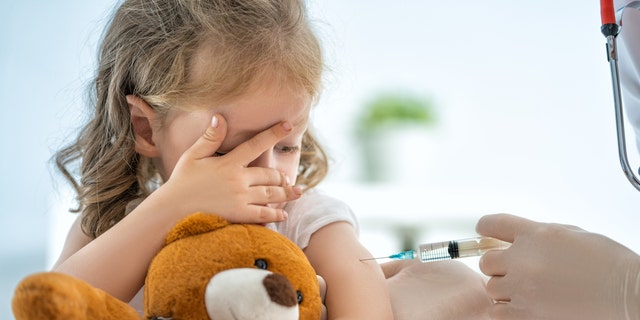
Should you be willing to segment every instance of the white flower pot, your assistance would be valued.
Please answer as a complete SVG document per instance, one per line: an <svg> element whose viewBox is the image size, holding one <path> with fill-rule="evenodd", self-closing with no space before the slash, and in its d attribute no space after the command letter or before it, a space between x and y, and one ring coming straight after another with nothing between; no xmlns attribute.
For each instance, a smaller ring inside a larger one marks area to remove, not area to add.
<svg viewBox="0 0 640 320"><path fill-rule="evenodd" d="M362 172L364 181L406 184L418 183L427 179L431 163L430 159L435 157L433 132L424 126L414 125L402 125L398 124L378 128L370 131L365 135L361 137L362 161Z"/></svg>

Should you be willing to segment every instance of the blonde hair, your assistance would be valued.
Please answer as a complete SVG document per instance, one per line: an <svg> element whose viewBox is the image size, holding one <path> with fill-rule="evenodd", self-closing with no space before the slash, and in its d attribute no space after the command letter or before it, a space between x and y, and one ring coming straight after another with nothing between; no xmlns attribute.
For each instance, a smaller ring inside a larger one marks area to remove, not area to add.
<svg viewBox="0 0 640 320"><path fill-rule="evenodd" d="M141 97L162 117L182 99L206 93L219 101L228 100L243 94L254 80L267 70L275 71L314 99L318 98L323 66L320 46L310 27L303 3L299 0L125 0L115 13L104 35L99 53L97 73L92 91L93 117L79 133L75 142L59 151L55 157L57 166L76 190L83 231L91 237L97 237L125 216L125 208L132 200L146 196L152 191L151 183L158 174L150 159L141 156L135 152L129 109L125 96L131 94ZM326 154L315 138L307 131L303 136L298 182L306 188L312 188L324 178L327 172ZM205 80L194 81L194 68L194 58L204 47L208 59ZM75 180L70 167L80 159L80 178Z"/></svg>

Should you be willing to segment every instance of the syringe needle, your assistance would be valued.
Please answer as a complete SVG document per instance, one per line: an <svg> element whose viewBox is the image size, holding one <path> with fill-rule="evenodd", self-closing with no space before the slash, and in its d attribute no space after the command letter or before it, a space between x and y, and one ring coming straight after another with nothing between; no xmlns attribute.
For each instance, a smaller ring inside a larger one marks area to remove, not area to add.
<svg viewBox="0 0 640 320"><path fill-rule="evenodd" d="M378 257L370 258L360 259L360 261L374 260L383 259L387 259L406 260L410 260L415 258L417 253L413 250L409 250L407 251L403 251L389 256L383 257Z"/></svg>
<svg viewBox="0 0 640 320"><path fill-rule="evenodd" d="M390 257L371 257L373 258L368 258L360 259L360 261L378 260L379 259L387 259Z"/></svg>

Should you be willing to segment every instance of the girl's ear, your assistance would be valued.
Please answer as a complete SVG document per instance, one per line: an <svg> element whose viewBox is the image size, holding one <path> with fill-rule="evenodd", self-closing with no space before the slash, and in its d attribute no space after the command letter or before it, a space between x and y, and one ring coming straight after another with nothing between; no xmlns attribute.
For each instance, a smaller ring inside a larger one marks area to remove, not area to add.
<svg viewBox="0 0 640 320"><path fill-rule="evenodd" d="M137 96L133 95L126 95L126 99L129 107L131 123L133 128L135 140L135 148L136 152L143 156L151 158L158 157L160 154L158 149L154 141L154 128L152 124L155 119L155 112L144 100Z"/></svg>

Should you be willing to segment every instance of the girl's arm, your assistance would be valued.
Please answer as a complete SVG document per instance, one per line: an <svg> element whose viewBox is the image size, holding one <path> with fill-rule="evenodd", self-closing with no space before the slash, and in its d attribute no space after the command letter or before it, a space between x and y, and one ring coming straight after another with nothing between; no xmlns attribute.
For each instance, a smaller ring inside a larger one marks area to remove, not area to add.
<svg viewBox="0 0 640 320"><path fill-rule="evenodd" d="M63 249L55 264L53 265L52 269L56 269L60 264L91 241L92 239L83 233L81 229L81 218L82 217L78 216L72 225L68 233L64 244Z"/></svg>
<svg viewBox="0 0 640 320"><path fill-rule="evenodd" d="M175 204L171 204L171 197L162 196L161 187L144 201L134 210L117 224L97 238L87 243L88 238L80 229L79 221L74 222L62 253L53 270L69 274L107 292L120 300L127 302L131 300L143 285L149 263L163 245L165 235L171 228L183 215L176 214Z"/></svg>
<svg viewBox="0 0 640 320"><path fill-rule="evenodd" d="M305 254L318 274L324 278L327 288L325 302L328 313L328 319L393 319L390 297L384 275L378 263L374 261L364 262L359 260L372 256L359 242L354 228L348 222L334 222L320 229L311 236L308 246L304 250Z"/></svg>

